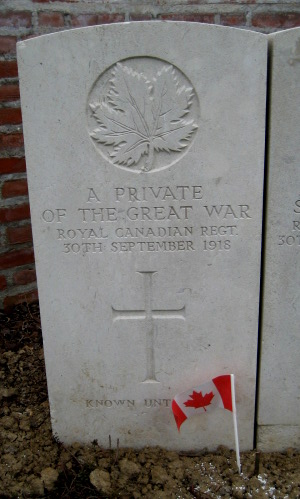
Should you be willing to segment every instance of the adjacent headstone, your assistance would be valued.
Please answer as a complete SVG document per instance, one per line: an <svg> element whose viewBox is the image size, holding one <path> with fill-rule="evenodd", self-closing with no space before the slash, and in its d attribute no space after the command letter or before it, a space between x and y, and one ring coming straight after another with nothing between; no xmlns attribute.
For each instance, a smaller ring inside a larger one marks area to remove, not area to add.
<svg viewBox="0 0 300 499"><path fill-rule="evenodd" d="M263 292L263 308L261 367L259 394L258 445L263 450L282 450L291 446L300 448L300 399L299 395L300 373L299 353L300 349L300 298L299 291L300 269L300 101L300 29L293 29L271 35L271 60L270 115L268 181L266 216L265 281Z"/></svg>
<svg viewBox="0 0 300 499"><path fill-rule="evenodd" d="M179 436L171 410L171 401L174 395L217 375L235 373L241 449L250 449L253 443L261 237L267 40L263 34L191 23L149 22L87 28L49 35L19 43L18 56L32 220L53 432L64 442L97 440L101 446L115 445L129 446L160 445L174 449L214 448L220 444L234 446L231 412L222 411L189 420Z"/></svg>

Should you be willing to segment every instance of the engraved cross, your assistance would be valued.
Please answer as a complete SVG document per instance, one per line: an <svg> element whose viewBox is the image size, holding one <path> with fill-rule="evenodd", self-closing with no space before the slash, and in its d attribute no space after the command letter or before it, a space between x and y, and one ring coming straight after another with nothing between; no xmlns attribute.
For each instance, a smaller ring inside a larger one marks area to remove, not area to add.
<svg viewBox="0 0 300 499"><path fill-rule="evenodd" d="M185 320L185 306L177 309L153 309L152 300L152 278L156 271L143 271L138 273L142 274L144 279L145 301L145 305L144 309L134 310L129 309L123 310L115 309L112 305L113 321L124 320L142 320L146 321L146 378L143 382L158 382L155 375L154 339L154 334L157 329L156 320L163 319L180 319Z"/></svg>

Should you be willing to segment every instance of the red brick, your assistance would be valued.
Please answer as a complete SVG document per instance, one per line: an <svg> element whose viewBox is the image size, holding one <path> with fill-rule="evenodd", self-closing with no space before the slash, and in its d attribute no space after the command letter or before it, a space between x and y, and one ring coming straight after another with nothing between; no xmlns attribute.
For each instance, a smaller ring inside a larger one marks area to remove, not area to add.
<svg viewBox="0 0 300 499"><path fill-rule="evenodd" d="M74 27L82 27L94 25L98 24L98 15L96 14L83 14L79 15L72 15L71 20L71 25Z"/></svg>
<svg viewBox="0 0 300 499"><path fill-rule="evenodd" d="M0 36L0 54L6 54L4 53L15 54L16 52L16 46L17 38L12 36Z"/></svg>
<svg viewBox="0 0 300 499"><path fill-rule="evenodd" d="M75 3L81 1L79 0L32 0L34 4L35 3L51 3L56 1L60 1L62 4L62 2L67 3Z"/></svg>
<svg viewBox="0 0 300 499"><path fill-rule="evenodd" d="M20 99L20 96L19 85L15 84L10 84L12 85L1 85L0 88L0 100L1 102L8 101L12 101Z"/></svg>
<svg viewBox="0 0 300 499"><path fill-rule="evenodd" d="M0 268L1 270L15 267L32 263L34 263L34 255L33 248L24 248L26 249L16 250L0 254Z"/></svg>
<svg viewBox="0 0 300 499"><path fill-rule="evenodd" d="M37 34L30 34L28 35L24 35L20 36L20 40L18 41L24 41L35 38L41 35Z"/></svg>
<svg viewBox="0 0 300 499"><path fill-rule="evenodd" d="M107 24L111 23L124 22L125 18L124 14L99 14L98 17L98 24Z"/></svg>
<svg viewBox="0 0 300 499"><path fill-rule="evenodd" d="M4 290L7 286L7 282L5 277L6 276L0 275L0 290Z"/></svg>
<svg viewBox="0 0 300 499"><path fill-rule="evenodd" d="M12 157L10 158L0 158L0 174L15 173L25 172L26 170L26 166L25 159L24 157L18 158L20 157Z"/></svg>
<svg viewBox="0 0 300 499"><path fill-rule="evenodd" d="M0 125L18 124L22 124L22 120L21 109L19 108L4 108L0 109Z"/></svg>
<svg viewBox="0 0 300 499"><path fill-rule="evenodd" d="M219 0L219 3L224 4L254 4L259 0ZM190 5L207 5L207 0L187 0L187 4Z"/></svg>
<svg viewBox="0 0 300 499"><path fill-rule="evenodd" d="M258 3L262 0L221 0L221 3L228 4L251 4L249 5L253 4ZM279 0L273 0L274 3ZM272 0L271 1L272 3Z"/></svg>
<svg viewBox="0 0 300 499"><path fill-rule="evenodd" d="M3 184L2 189L2 197L5 198L9 198L13 197L20 196L28 195L28 189L27 180L23 179L21 180L17 180L7 181Z"/></svg>
<svg viewBox="0 0 300 499"><path fill-rule="evenodd" d="M58 12L41 12L38 17L38 21L40 26L53 27L63 27L64 25L64 18L62 13Z"/></svg>
<svg viewBox="0 0 300 499"><path fill-rule="evenodd" d="M259 13L253 15L252 20L252 24L254 27L267 28L291 28L295 27L300 26L300 13Z"/></svg>
<svg viewBox="0 0 300 499"><path fill-rule="evenodd" d="M94 25L99 24L106 24L118 22L123 22L125 18L124 14L113 14L106 13L102 14L87 14L71 15L71 23L72 27L81 27Z"/></svg>
<svg viewBox="0 0 300 499"><path fill-rule="evenodd" d="M18 77L18 72L17 61L0 61L0 78Z"/></svg>
<svg viewBox="0 0 300 499"><path fill-rule="evenodd" d="M168 13L166 14L162 14L158 16L159 18L163 20L182 21L194 22L209 23L214 23L214 14L189 13L185 14L183 13Z"/></svg>
<svg viewBox="0 0 300 499"><path fill-rule="evenodd" d="M10 12L1 13L0 20L0 27L20 28L24 27L27 28L31 26L31 13L29 12L18 12L8 11Z"/></svg>
<svg viewBox="0 0 300 499"><path fill-rule="evenodd" d="M241 26L245 25L246 21L246 18L244 14L225 14L220 16L220 23L221 25L230 26Z"/></svg>
<svg viewBox="0 0 300 499"><path fill-rule="evenodd" d="M130 16L129 15L131 21L148 21L153 19L152 15L150 13L148 14L139 14L131 13Z"/></svg>
<svg viewBox="0 0 300 499"><path fill-rule="evenodd" d="M24 145L23 134L21 133L3 133L1 134L0 135L0 150L4 150L6 149L23 147Z"/></svg>
<svg viewBox="0 0 300 499"><path fill-rule="evenodd" d="M16 227L8 227L6 231L7 238L9 243L12 244L18 244L32 241L32 236L31 225L24 225L26 226Z"/></svg>
<svg viewBox="0 0 300 499"><path fill-rule="evenodd" d="M20 294L13 296L8 296L4 298L4 310L8 310L9 309L15 305L25 302L27 303L31 303L38 300L38 293L36 289L25 293Z"/></svg>
<svg viewBox="0 0 300 499"><path fill-rule="evenodd" d="M22 285L30 283L36 281L36 274L34 269L26 269L18 271L14 274L13 279L14 283L18 285Z"/></svg>
<svg viewBox="0 0 300 499"><path fill-rule="evenodd" d="M29 219L30 217L30 211L29 204L21 204L23 205L19 205L11 207L1 208L0 211L0 222L4 223L7 222L11 222L21 220Z"/></svg>

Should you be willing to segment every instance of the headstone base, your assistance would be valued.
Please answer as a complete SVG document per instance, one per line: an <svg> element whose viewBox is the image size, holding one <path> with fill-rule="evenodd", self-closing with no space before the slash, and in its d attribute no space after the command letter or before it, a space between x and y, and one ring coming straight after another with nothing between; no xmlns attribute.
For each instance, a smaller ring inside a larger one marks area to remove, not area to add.
<svg viewBox="0 0 300 499"><path fill-rule="evenodd" d="M270 426L259 426L257 436L257 448L264 452L281 452L285 450L290 447L300 448L300 426L278 425L272 425Z"/></svg>

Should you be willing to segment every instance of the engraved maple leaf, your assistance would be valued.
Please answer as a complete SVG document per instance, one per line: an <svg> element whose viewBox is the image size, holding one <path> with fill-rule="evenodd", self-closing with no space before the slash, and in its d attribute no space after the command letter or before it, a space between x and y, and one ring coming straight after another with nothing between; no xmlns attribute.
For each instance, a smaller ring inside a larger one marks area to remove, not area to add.
<svg viewBox="0 0 300 499"><path fill-rule="evenodd" d="M190 111L193 95L193 89L184 85L180 86L177 79L175 69L171 66L165 66L151 79L123 64L117 63L112 73L112 77L109 82L109 90L101 101L90 104L93 118L97 121L98 127L93 130L91 137L97 142L113 147L110 156L114 163L120 164L129 167L138 163L143 155L147 156L146 163L143 169L149 171L153 167L154 151L178 152L187 146L193 133L198 128L193 119L188 120L184 119Z"/></svg>
<svg viewBox="0 0 300 499"><path fill-rule="evenodd" d="M196 393L195 389L191 395L189 395L190 399L183 403L187 407L194 407L195 409L200 408L202 407L206 413L206 409L205 407L211 404L211 402L214 397L214 395L212 391L208 393L203 396L201 391Z"/></svg>

